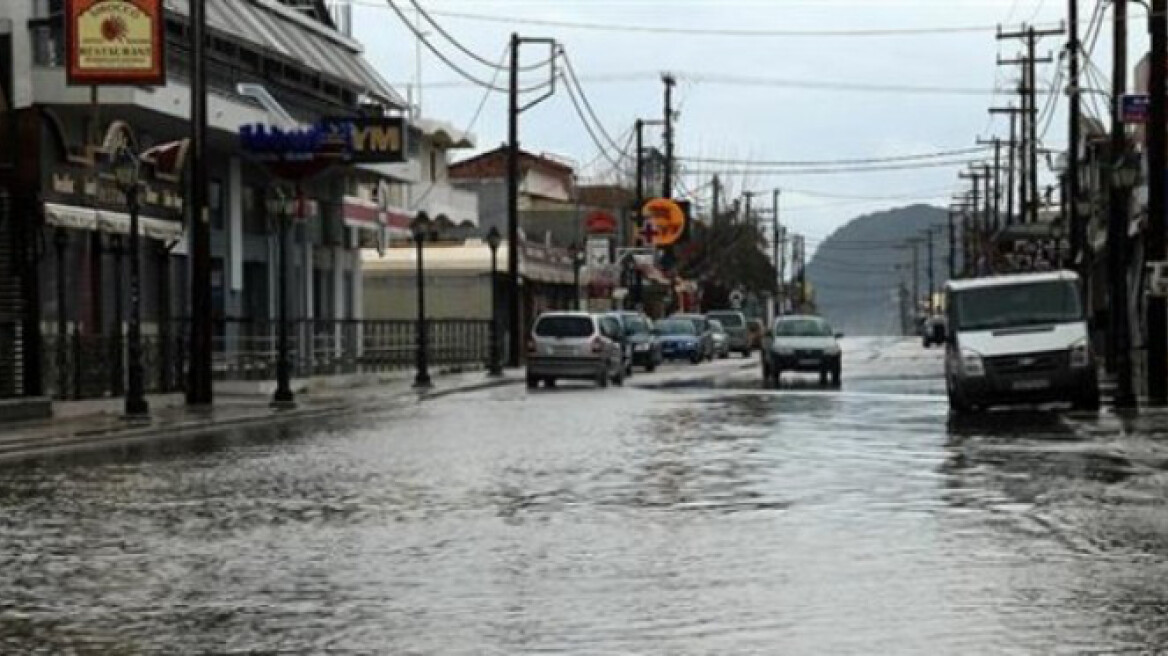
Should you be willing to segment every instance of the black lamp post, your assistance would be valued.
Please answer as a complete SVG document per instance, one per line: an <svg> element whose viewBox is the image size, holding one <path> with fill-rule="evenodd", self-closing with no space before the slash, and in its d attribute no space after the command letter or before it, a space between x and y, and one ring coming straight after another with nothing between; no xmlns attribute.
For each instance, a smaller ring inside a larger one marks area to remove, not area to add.
<svg viewBox="0 0 1168 656"><path fill-rule="evenodd" d="M568 252L571 260L573 271L573 293L574 305L572 309L575 311L580 311L580 269L583 264L583 252L577 243L574 242L568 246Z"/></svg>
<svg viewBox="0 0 1168 656"><path fill-rule="evenodd" d="M491 316L489 332L489 354L488 377L499 377L503 375L499 338L497 291L497 253L501 244L502 236L497 227L492 226L485 239L490 250L491 258L490 294L491 302Z"/></svg>
<svg viewBox="0 0 1168 656"><path fill-rule="evenodd" d="M281 188L275 187L267 200L268 217L274 217L278 224L278 250L280 262L278 293L278 326L276 376L277 386L270 406L277 409L294 409L297 405L290 384L291 367L289 350L288 295L289 262L287 247L291 199Z"/></svg>
<svg viewBox="0 0 1168 656"><path fill-rule="evenodd" d="M129 148L123 147L117 153L114 163L114 174L118 187L125 195L130 221L129 232L130 284L130 312L128 330L128 389L125 397L124 415L127 420L149 420L149 408L145 397L141 337L141 288L139 246L139 204L140 160Z"/></svg>
<svg viewBox="0 0 1168 656"><path fill-rule="evenodd" d="M415 389L423 390L431 388L432 384L428 369L428 333L425 309L424 264L423 260L424 244L431 227L429 217L424 213L419 213L411 225L412 235L415 242L416 252L417 289L416 364L417 371L414 384Z"/></svg>

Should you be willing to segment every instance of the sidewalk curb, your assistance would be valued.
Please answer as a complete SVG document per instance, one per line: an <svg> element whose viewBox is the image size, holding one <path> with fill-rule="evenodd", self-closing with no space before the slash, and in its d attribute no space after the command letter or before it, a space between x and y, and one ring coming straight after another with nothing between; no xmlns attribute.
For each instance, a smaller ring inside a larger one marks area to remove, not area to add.
<svg viewBox="0 0 1168 656"><path fill-rule="evenodd" d="M385 401L415 401L419 403L450 396L517 384L523 382L518 377L486 380L434 391L421 392L409 388L391 392L382 396L381 403L377 403L372 396L311 407L281 411L269 409L265 412L216 421L189 419L170 424L127 427L112 426L26 440L10 440L7 444L0 438L0 465L66 453L99 450L178 438L188 438L212 432L233 430L261 424L280 425L296 420L311 420L338 416L354 410L380 411Z"/></svg>

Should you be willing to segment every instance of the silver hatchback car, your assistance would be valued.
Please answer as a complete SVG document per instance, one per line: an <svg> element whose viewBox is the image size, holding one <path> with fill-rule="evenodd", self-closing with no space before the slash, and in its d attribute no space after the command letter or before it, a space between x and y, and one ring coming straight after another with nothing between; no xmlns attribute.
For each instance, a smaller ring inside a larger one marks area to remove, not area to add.
<svg viewBox="0 0 1168 656"><path fill-rule="evenodd" d="M528 388L536 388L541 381L548 387L553 387L558 379L574 379L594 381L599 387L607 387L610 381L617 385L623 385L625 373L621 325L615 317L577 312L554 312L541 315L534 324L529 338L526 381Z"/></svg>

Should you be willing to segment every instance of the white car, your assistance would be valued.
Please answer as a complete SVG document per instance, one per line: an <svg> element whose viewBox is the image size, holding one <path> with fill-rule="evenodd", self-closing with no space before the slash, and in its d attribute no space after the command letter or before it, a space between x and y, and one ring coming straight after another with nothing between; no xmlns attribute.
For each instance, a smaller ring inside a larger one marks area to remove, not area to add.
<svg viewBox="0 0 1168 656"><path fill-rule="evenodd" d="M623 384L626 372L623 341L624 337L621 325L615 317L594 315L581 312L556 312L542 314L534 323L528 345L526 381L528 388L536 388L541 381L548 387L554 387L558 379L573 379L593 381L600 387L607 387L610 381L618 386Z"/></svg>
<svg viewBox="0 0 1168 656"><path fill-rule="evenodd" d="M1098 374L1082 306L1078 275L1064 271L1050 273L1024 274L949 281L946 286L949 334L946 347L945 372L950 408L956 413L967 413L993 405L1066 401L1079 409L1095 411L1099 406Z"/></svg>
<svg viewBox="0 0 1168 656"><path fill-rule="evenodd" d="M803 315L782 316L776 320L765 338L762 360L764 383L778 387L783 372L819 373L820 385L830 384L836 388L841 384L842 352L838 340L843 336L834 332L822 317Z"/></svg>

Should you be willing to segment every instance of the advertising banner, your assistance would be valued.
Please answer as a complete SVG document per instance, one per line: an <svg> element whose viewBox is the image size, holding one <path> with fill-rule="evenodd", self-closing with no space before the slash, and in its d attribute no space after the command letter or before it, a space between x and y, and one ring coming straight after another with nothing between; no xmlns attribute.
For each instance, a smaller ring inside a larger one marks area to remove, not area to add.
<svg viewBox="0 0 1168 656"><path fill-rule="evenodd" d="M162 86L166 83L164 12L163 0L65 0L65 24L67 55L66 74L68 84L88 86L113 85L146 86Z"/></svg>

